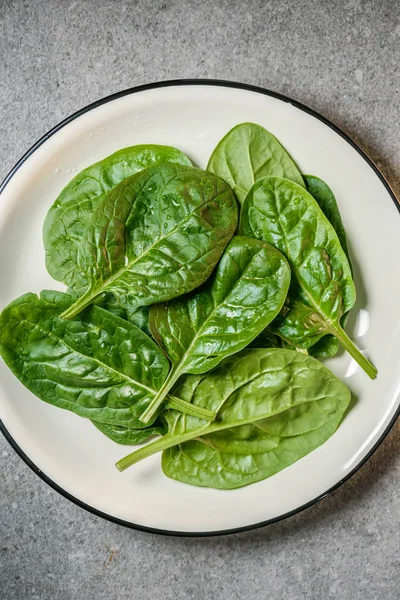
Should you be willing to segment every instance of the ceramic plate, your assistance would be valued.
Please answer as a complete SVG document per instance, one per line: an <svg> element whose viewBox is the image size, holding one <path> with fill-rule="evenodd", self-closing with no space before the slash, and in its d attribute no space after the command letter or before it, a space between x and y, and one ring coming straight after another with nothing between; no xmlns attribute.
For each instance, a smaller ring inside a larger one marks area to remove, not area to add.
<svg viewBox="0 0 400 600"><path fill-rule="evenodd" d="M349 333L379 369L378 380L371 381L345 352L326 363L350 388L355 400L354 406L332 438L321 447L278 474L264 481L233 491L223 491L194 487L170 480L161 473L160 456L154 456L121 474L114 468L114 462L129 452L101 435L90 422L40 401L21 385L4 364L0 363L0 413L4 433L16 451L40 476L61 493L92 512L128 526L164 533L200 535L233 532L266 524L294 513L320 499L354 473L379 444L393 423L399 410L400 338L400 219L396 199L380 173L356 145L328 121L300 104L265 90L232 83L205 81L180 81L149 85L125 91L100 101L71 116L41 139L19 162L3 184L0 207L0 308L27 291L39 292L43 289L64 289L46 273L41 232L46 212L61 190L75 174L88 165L126 146L150 143L177 146L203 169L217 142L237 123L251 121L261 124L276 136L294 158L302 172L316 174L327 182L335 193L348 235L359 299L348 322Z"/></svg>

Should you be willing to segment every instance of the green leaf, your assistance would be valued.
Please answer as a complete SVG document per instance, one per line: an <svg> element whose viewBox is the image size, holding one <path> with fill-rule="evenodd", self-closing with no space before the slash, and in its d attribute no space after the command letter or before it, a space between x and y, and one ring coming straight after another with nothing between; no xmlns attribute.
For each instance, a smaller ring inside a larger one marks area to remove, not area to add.
<svg viewBox="0 0 400 600"><path fill-rule="evenodd" d="M300 186L291 181L277 177L267 177L255 183L249 194L241 210L240 231L243 235L251 235L272 244L286 256L292 269L292 279L287 302L270 329L292 344L307 349L326 333L332 333L373 380L378 372L375 368L361 353L340 326L340 318L354 305L356 294L349 263L333 228L311 195Z"/></svg>
<svg viewBox="0 0 400 600"><path fill-rule="evenodd" d="M286 260L280 252L268 244L247 237L235 236L226 250L212 279L208 281L202 290L171 302L152 306L150 310L150 326L153 336L173 364L168 377L154 399L141 417L144 422L153 417L165 396L180 376L185 373L197 374L206 372L218 365L222 359L243 349L271 322L281 309L287 294L290 280L290 269Z"/></svg>
<svg viewBox="0 0 400 600"><path fill-rule="evenodd" d="M334 229L337 235L342 248L346 255L351 268L349 252L347 242L347 238L336 199L330 187L321 179L313 175L303 175L304 183L305 181L307 191L311 194Z"/></svg>
<svg viewBox="0 0 400 600"><path fill-rule="evenodd" d="M286 467L323 443L337 428L350 402L350 391L327 368L312 357L286 349L247 349L227 359L211 373L201 376L188 376L174 388L174 392L196 405L206 406L217 413L217 419L212 423L190 417L184 417L171 410L164 413L169 424L168 433L161 438L135 451L116 464L120 471L155 453L163 451L162 465L165 474L175 479L195 485L229 489L240 487L265 478Z"/></svg>
<svg viewBox="0 0 400 600"><path fill-rule="evenodd" d="M147 441L152 437L156 435L158 436L166 433L165 425L160 421L162 420L158 419L153 425L143 429L136 429L94 421L92 421L96 428L100 431L107 437L118 444L125 445L133 445L140 444Z"/></svg>
<svg viewBox="0 0 400 600"><path fill-rule="evenodd" d="M346 236L339 210L335 197L333 193L326 183L318 177L311 175L303 175L307 190L313 197L335 230L337 234L342 247L348 259L351 269L351 264L347 246ZM339 346L338 340L332 334L327 334L322 337L314 344L308 348L308 353L315 357L332 357L337 353ZM257 342L257 347L287 347L291 346L288 342L284 342L281 337L282 343L278 343L270 337L275 335L270 332L262 339L261 337ZM348 313L345 313L341 320L342 327L345 327L347 321Z"/></svg>
<svg viewBox="0 0 400 600"><path fill-rule="evenodd" d="M341 246L345 253L349 262L351 271L352 267L348 249L347 240L345 231L336 199L332 191L326 183L318 177L311 175L303 175L307 190L317 202L319 206L333 227L339 239ZM332 357L337 353L339 346L338 340L333 336L329 334L324 336L309 348L309 352L312 356L319 357ZM341 319L341 324L344 329L347 322L349 312L346 312Z"/></svg>
<svg viewBox="0 0 400 600"><path fill-rule="evenodd" d="M62 191L50 209L45 220L43 234L46 256L46 266L48 271L53 278L73 287L75 292L80 295L88 288L88 282L78 265L78 252L82 237L96 207L108 192L125 179L151 166L167 162L191 166L190 160L180 151L172 147L155 145L138 145L120 150L83 170L74 177Z"/></svg>
<svg viewBox="0 0 400 600"><path fill-rule="evenodd" d="M109 311L119 317L126 320L135 325L145 333L151 337L151 333L149 325L149 313L150 307L146 306L140 307L134 310L128 310L121 307L114 299L107 296L105 301L101 301L98 305L102 308Z"/></svg>
<svg viewBox="0 0 400 600"><path fill-rule="evenodd" d="M199 286L208 278L236 229L238 214L237 203L229 186L216 176L196 168L169 164L148 168L142 173L124 181L111 191L95 210L91 222L83 238L79 253L79 264L90 282L90 286L83 296L63 314L63 318L71 318L105 293L112 293L120 306L129 310L174 298Z"/></svg>
<svg viewBox="0 0 400 600"><path fill-rule="evenodd" d="M206 169L223 178L233 189L240 203L244 202L246 196L255 181L266 176L274 175L284 177L304 186L302 176L292 159L277 139L269 132L259 125L252 123L242 123L230 130L213 151Z"/></svg>
<svg viewBox="0 0 400 600"><path fill-rule="evenodd" d="M76 319L69 321L59 317L60 313L68 307L72 300L68 295L58 292L44 291L39 298L34 294L27 294L17 299L4 309L0 316L0 353L7 365L24 385L39 398L51 404L71 411L80 416L105 423L139 429L145 426L138 419L163 383L168 373L168 363L157 345L137 327L98 307L91 307ZM198 411L178 398L167 397L169 405L191 413Z"/></svg>

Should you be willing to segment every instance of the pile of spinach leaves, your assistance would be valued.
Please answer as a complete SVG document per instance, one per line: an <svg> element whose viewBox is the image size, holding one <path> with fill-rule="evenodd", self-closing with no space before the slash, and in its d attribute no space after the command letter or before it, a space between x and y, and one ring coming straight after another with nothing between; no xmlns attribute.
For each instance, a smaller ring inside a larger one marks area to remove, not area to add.
<svg viewBox="0 0 400 600"><path fill-rule="evenodd" d="M144 145L123 149L80 172L61 192L46 216L43 234L48 272L67 286L67 293L44 291L39 296L29 293L12 302L0 315L0 352L7 365L26 387L44 401L91 420L99 431L118 444L133 445L158 437L116 463L120 471L156 452L162 452L162 469L168 477L194 485L231 490L269 477L321 445L334 433L350 403L350 391L316 357L334 356L340 342L372 379L378 371L355 346L344 330L348 313L356 299L345 232L333 192L320 178L302 174L276 137L257 124L243 123L233 128L214 149L206 171L194 167L184 154L173 147Z"/></svg>

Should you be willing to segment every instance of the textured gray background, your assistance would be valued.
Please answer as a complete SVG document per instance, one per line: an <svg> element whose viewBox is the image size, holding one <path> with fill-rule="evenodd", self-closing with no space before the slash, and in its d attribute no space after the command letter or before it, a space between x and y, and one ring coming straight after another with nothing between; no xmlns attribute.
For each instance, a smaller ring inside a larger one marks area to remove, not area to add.
<svg viewBox="0 0 400 600"><path fill-rule="evenodd" d="M26 149L62 118L92 101L122 89L155 80L189 77L222 78L257 84L289 95L315 108L351 134L379 165L396 191L400 193L400 7L398 0L302 1L223 0L122 2L109 0L73 1L52 0L0 1L0 176L4 176ZM125 529L90 515L55 493L25 466L4 439L0 438L0 600L138 599L142 600L225 599L336 599L351 600L400 599L400 500L398 490L400 474L400 428L398 424L370 461L348 483L318 505L282 523L247 534L211 539L166 538Z"/></svg>

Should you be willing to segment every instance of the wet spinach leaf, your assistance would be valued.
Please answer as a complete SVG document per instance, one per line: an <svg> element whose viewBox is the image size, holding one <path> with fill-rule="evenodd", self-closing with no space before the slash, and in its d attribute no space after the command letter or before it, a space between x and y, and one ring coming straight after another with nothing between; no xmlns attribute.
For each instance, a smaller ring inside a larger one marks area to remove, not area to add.
<svg viewBox="0 0 400 600"><path fill-rule="evenodd" d="M304 186L303 178L292 159L277 139L268 131L259 125L252 123L242 123L230 130L213 151L208 163L207 170L216 174L226 181L232 188L241 204L243 203L247 194L255 181L266 176L274 175L284 177Z"/></svg>
<svg viewBox="0 0 400 600"><path fill-rule="evenodd" d="M333 334L370 377L374 379L377 373L376 369L360 352L341 327L340 319L354 305L356 294L349 263L333 228L311 195L300 186L289 180L277 177L267 177L256 182L247 197L241 212L240 233L262 239L278 248L287 258L292 270L292 280L288 297L284 307L270 329L297 347L308 348L327 333Z"/></svg>
<svg viewBox="0 0 400 600"><path fill-rule="evenodd" d="M96 207L108 192L125 179L151 166L167 162L191 166L190 160L180 151L174 147L155 145L139 145L122 149L92 165L86 168L75 176L62 191L48 212L44 225L43 234L46 256L46 267L51 276L58 281L62 281L68 286L72 286L77 294L81 295L88 288L88 282L78 265L78 252L82 237Z"/></svg>
<svg viewBox="0 0 400 600"><path fill-rule="evenodd" d="M145 422L152 418L167 393L182 374L187 373L198 374L206 372L218 365L222 359L241 350L249 344L280 311L287 295L290 279L290 268L284 256L270 245L251 238L236 235L231 242L225 252L212 279L200 291L168 303L153 305L150 310L150 326L153 336L172 363L170 373L154 399L140 418Z"/></svg>
<svg viewBox="0 0 400 600"><path fill-rule="evenodd" d="M98 307L92 307L73 320L65 320L58 316L71 304L72 298L60 292L44 291L39 298L34 294L27 294L19 298L6 307L0 315L0 353L7 365L24 385L39 398L51 404L71 411L80 416L104 423L139 429L145 426L137 419L144 411L167 376L169 367L167 360L156 344L137 327ZM179 410L186 410L192 414L198 410L178 398L167 397L167 401Z"/></svg>
<svg viewBox="0 0 400 600"><path fill-rule="evenodd" d="M143 173L125 180L110 192L97 207L81 243L78 259L82 270L90 283L87 291L61 316L71 318L106 293L111 293L121 307L132 311L139 307L174 298L192 290L200 285L208 278L234 233L237 225L238 211L236 200L229 186L213 174L195 168L169 164L147 168Z"/></svg>
<svg viewBox="0 0 400 600"><path fill-rule="evenodd" d="M144 443L156 435L164 435L166 432L166 427L162 420L159 417L154 424L144 429L135 429L117 425L92 421L92 422L100 432L113 441L122 445L134 445Z"/></svg>
<svg viewBox="0 0 400 600"><path fill-rule="evenodd" d="M222 362L213 372L202 376L187 376L181 385L177 384L173 391L186 400L217 412L217 419L212 423L190 417L183 417L174 411L163 412L168 423L168 433L159 439L132 453L117 463L117 468L122 470L155 453L163 451L162 466L166 476L194 485L228 489L240 487L266 478L291 464L326 441L335 431L349 405L351 397L349 390L325 367L315 359L301 353L284 349L247 349Z"/></svg>

